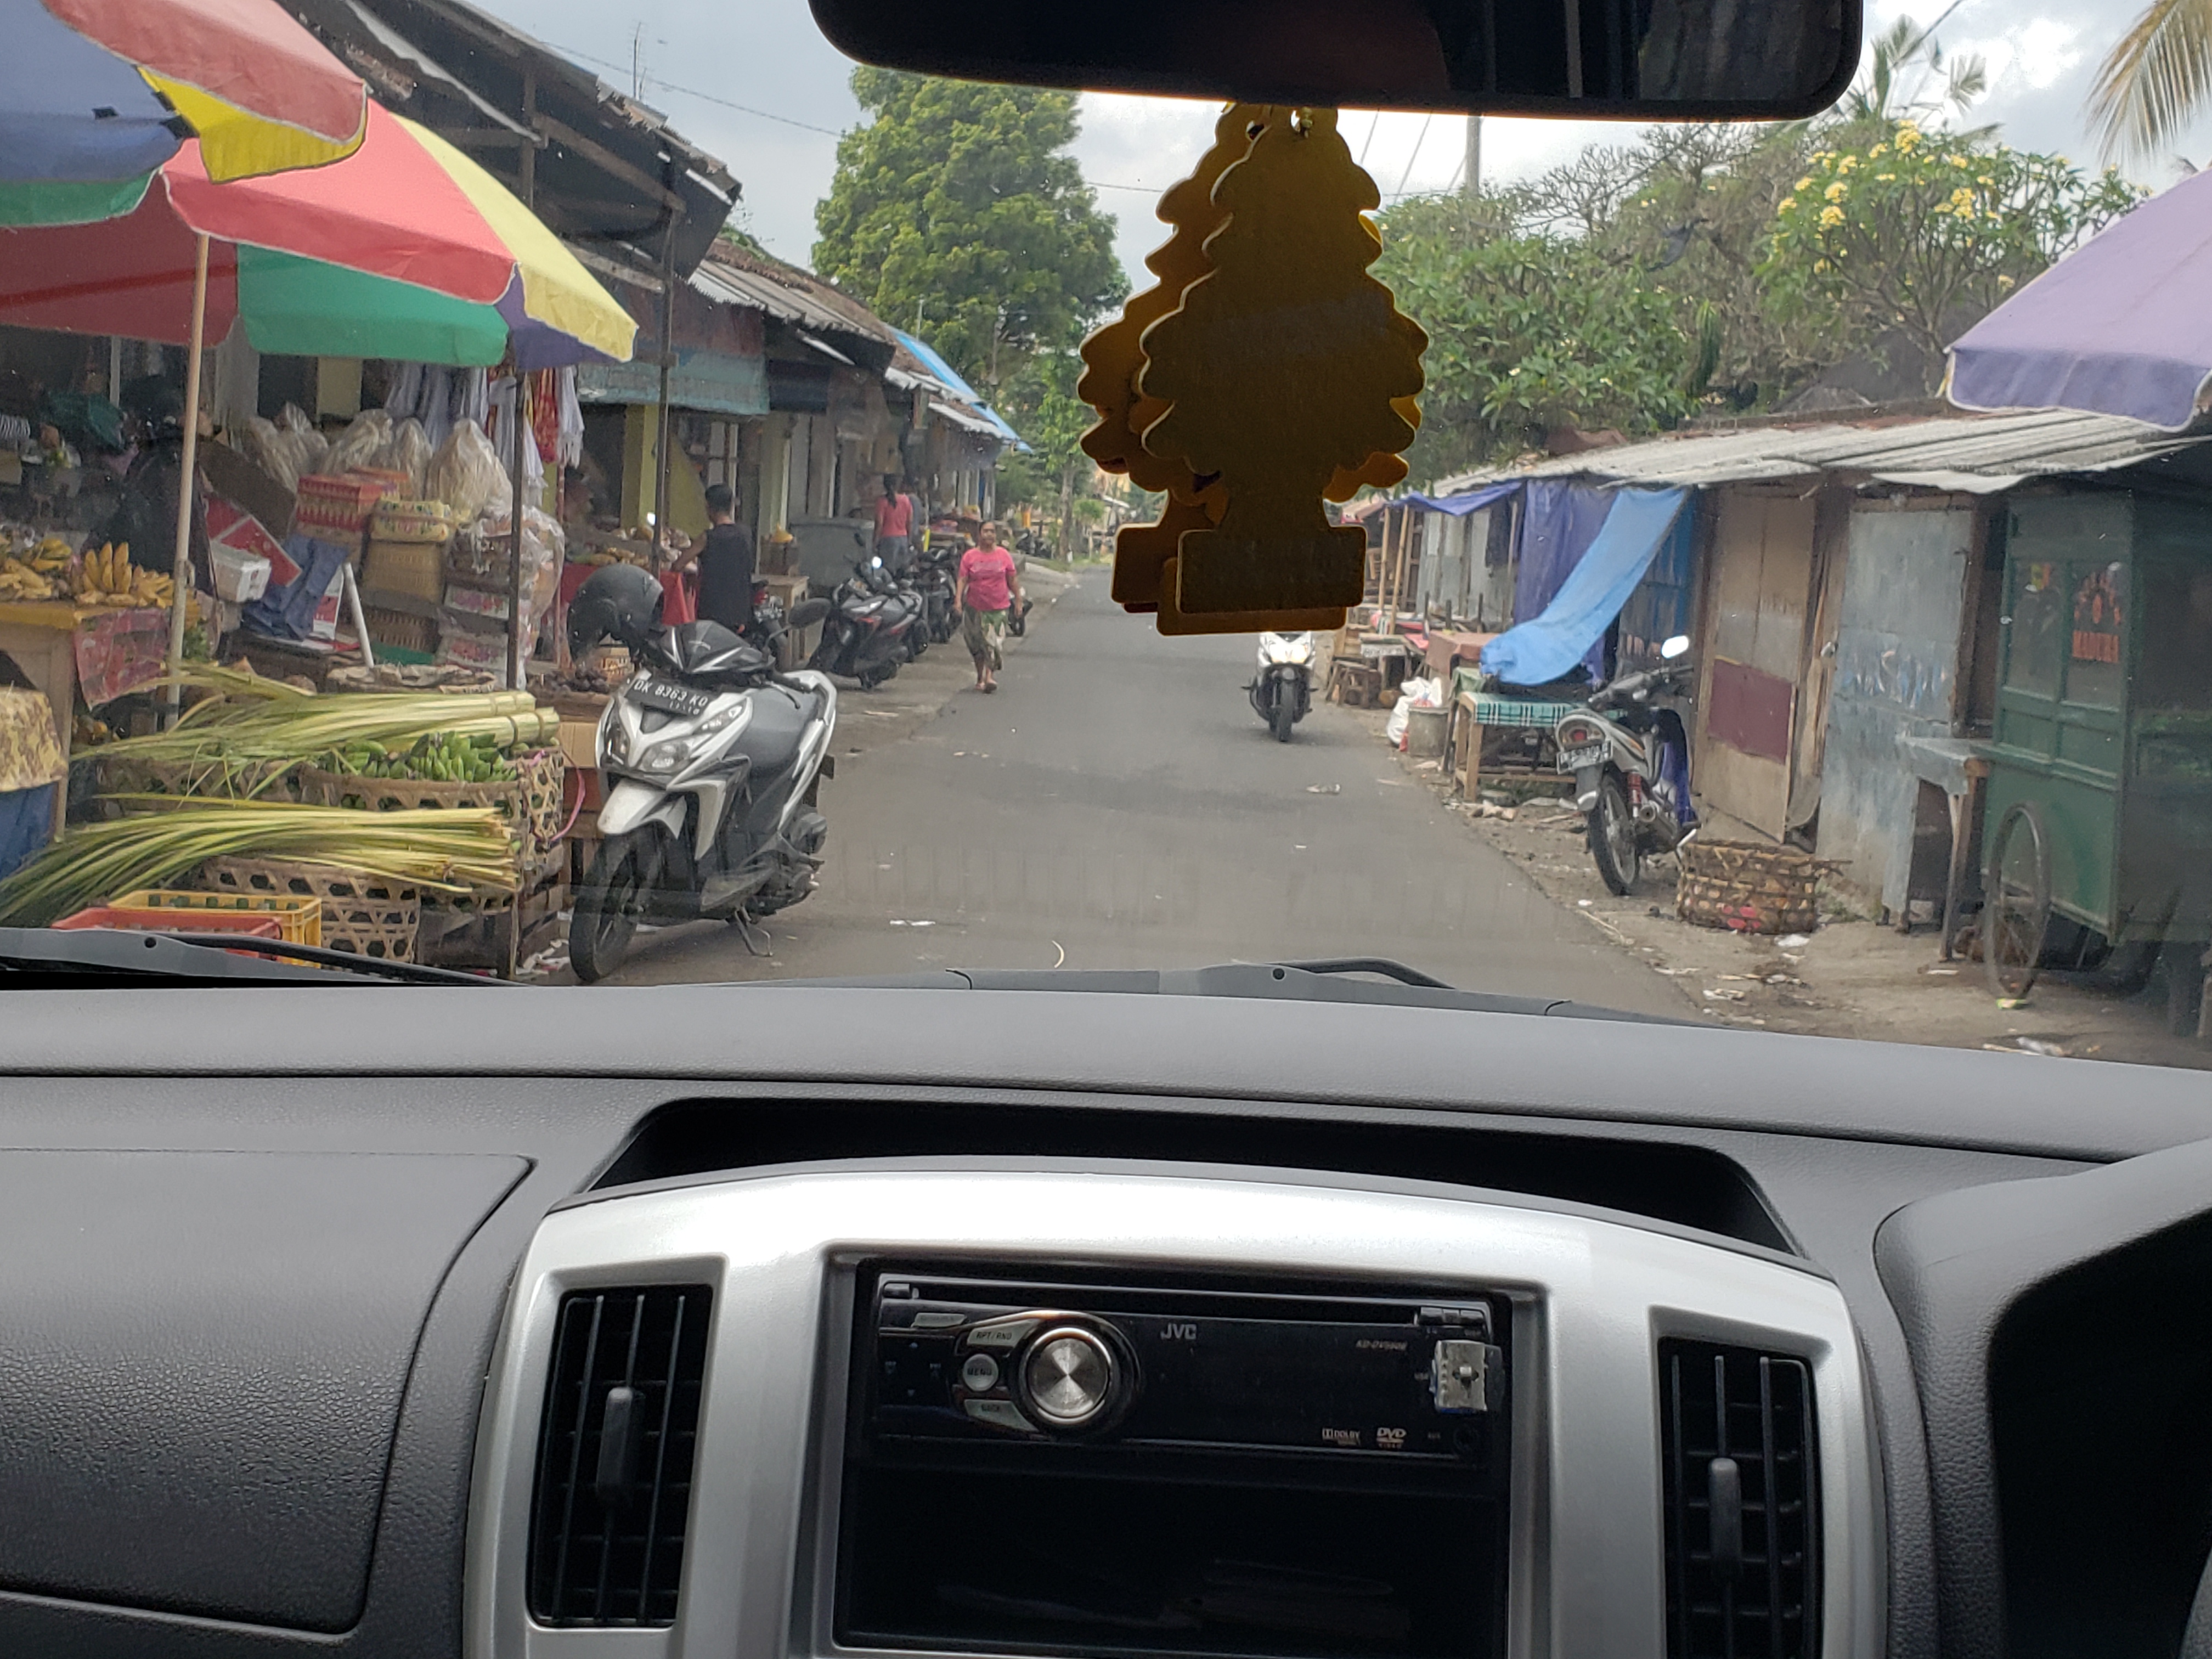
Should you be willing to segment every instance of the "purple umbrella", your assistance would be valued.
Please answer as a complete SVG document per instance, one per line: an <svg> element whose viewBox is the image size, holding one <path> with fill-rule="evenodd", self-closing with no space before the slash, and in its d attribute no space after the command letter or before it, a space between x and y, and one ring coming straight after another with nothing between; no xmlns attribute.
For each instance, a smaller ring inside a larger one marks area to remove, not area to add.
<svg viewBox="0 0 2212 1659"><path fill-rule="evenodd" d="M1957 406L1977 410L2062 408L2129 417L2175 431L2191 423L2212 367L2212 173L2196 174L2136 208L1993 311L1952 346L1948 396Z"/></svg>

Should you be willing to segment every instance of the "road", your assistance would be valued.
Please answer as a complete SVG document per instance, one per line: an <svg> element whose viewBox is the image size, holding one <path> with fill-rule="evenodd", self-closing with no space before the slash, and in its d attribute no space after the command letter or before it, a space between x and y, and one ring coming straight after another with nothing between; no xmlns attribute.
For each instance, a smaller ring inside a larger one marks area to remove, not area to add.
<svg viewBox="0 0 2212 1659"><path fill-rule="evenodd" d="M640 934L620 981L637 983L897 973L938 967L1120 969L1349 955L1389 955L1466 989L1557 996L1652 1012L1684 1013L1680 995L1529 883L1404 770L1354 712L1318 704L1287 746L1273 740L1241 691L1255 659L1249 635L1168 641L1109 602L1103 571L1089 572L1036 616L989 698L957 688L969 676L957 643L937 649L882 693L842 696L839 771L821 794L832 833L819 891L769 921L771 957L751 957L734 927L703 923ZM870 706L933 672L950 695L939 711L896 720L902 736L845 753L878 730Z"/></svg>

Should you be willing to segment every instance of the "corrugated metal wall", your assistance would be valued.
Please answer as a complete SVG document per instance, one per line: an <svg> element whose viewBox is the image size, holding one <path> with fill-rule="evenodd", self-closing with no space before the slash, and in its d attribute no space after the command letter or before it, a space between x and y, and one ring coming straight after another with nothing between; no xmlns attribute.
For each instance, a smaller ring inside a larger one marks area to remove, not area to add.
<svg viewBox="0 0 2212 1659"><path fill-rule="evenodd" d="M1974 509L1947 501L1922 507L1863 504L1851 514L1849 556L1829 710L1818 842L1820 857L1848 860L1840 879L1896 914L1904 909L1918 784L1899 738L1949 735L1956 715L1963 600L1978 532Z"/></svg>

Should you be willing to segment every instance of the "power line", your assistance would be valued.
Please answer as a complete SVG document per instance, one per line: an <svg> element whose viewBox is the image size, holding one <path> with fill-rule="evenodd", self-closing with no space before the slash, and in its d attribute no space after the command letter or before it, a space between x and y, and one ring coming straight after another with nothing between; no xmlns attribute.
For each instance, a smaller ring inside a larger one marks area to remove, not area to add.
<svg viewBox="0 0 2212 1659"><path fill-rule="evenodd" d="M811 132L842 139L843 132L762 109L647 74L641 77L647 83L664 90ZM553 47L580 61L600 67L621 70L626 66L564 46ZM1154 187L1087 179L1084 181L1093 188L1123 191L1150 195L1159 193Z"/></svg>

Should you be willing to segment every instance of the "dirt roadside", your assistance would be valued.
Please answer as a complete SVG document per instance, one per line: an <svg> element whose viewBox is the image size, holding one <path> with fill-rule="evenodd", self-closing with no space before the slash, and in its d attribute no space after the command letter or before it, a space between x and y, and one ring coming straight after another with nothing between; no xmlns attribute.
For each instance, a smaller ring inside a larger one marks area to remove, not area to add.
<svg viewBox="0 0 2212 1659"><path fill-rule="evenodd" d="M1455 801L1441 765L1397 756L1399 764L1461 816L1470 835L1482 838L1526 870L1533 885L1680 990L1686 1008L1710 1020L1791 1033L1821 1035L2212 1069L2212 1045L2166 1032L2164 994L2158 983L2131 997L2118 997L2045 974L2024 1006L2002 1009L1990 992L1979 962L1939 962L1937 930L1927 927L1908 935L1866 920L1830 920L1797 945L1691 927L1674 916L1676 866L1671 856L1650 862L1630 896L1616 896L1606 889L1589 855L1580 818L1565 799L1536 799L1513 809L1513 817L1480 817L1470 804ZM1383 712L1363 714L1382 743Z"/></svg>

